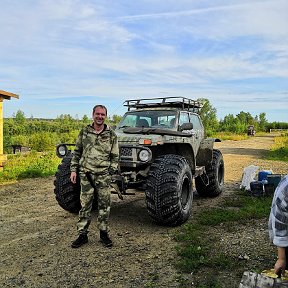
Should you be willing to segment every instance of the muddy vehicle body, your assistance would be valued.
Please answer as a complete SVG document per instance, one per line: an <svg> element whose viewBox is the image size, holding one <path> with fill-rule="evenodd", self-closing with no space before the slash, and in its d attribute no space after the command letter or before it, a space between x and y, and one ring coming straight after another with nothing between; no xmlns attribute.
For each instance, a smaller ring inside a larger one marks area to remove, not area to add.
<svg viewBox="0 0 288 288"><path fill-rule="evenodd" d="M136 188L145 192L147 210L152 219L157 223L171 226L183 224L190 216L192 207L194 186L200 196L216 197L223 191L224 177L224 161L220 151L213 148L214 142L219 142L219 139L205 138L204 128L198 113L202 106L200 102L182 97L166 97L162 98L126 100L123 104L129 108L124 115L115 130L118 137L119 147L119 164L121 176L124 180L119 187L124 196L130 188ZM69 211L65 198L75 196L72 202L78 200L81 186L72 187L68 180L63 180L69 176L69 160L72 156L67 146L60 146L62 150L58 154L65 155L56 175L54 191L59 204L65 209ZM77 210L80 204L75 205L71 205ZM61 182L66 183L64 186Z"/></svg>

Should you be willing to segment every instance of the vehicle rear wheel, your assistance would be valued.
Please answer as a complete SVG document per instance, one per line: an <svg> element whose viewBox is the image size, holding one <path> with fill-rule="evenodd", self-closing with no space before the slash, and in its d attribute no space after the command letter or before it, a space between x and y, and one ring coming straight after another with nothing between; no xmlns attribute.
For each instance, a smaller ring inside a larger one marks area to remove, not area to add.
<svg viewBox="0 0 288 288"><path fill-rule="evenodd" d="M76 213L81 209L80 198L80 192L81 190L79 177L77 177L77 181L74 185L70 180L70 167L72 156L71 152L64 159L63 157L62 163L58 166L58 170L55 175L54 185L54 189L55 197L59 205L65 210L69 212ZM93 206L93 210L97 209L98 204L97 197L94 197Z"/></svg>
<svg viewBox="0 0 288 288"><path fill-rule="evenodd" d="M208 178L209 182L210 183L206 186L204 182L201 177L203 177L204 176L199 176L195 179L195 183L196 189L198 193L200 196L209 197L215 197L221 194L223 190L224 184L224 163L222 154L219 150L215 149L213 151L213 156L211 164L207 167L205 167L206 169L206 174Z"/></svg>
<svg viewBox="0 0 288 288"><path fill-rule="evenodd" d="M188 163L184 157L172 154L168 154L156 158L150 169L147 180L146 192L146 203L149 214L155 222L166 225L175 226L184 223L189 217L191 212L193 197L193 186L191 169Z"/></svg>

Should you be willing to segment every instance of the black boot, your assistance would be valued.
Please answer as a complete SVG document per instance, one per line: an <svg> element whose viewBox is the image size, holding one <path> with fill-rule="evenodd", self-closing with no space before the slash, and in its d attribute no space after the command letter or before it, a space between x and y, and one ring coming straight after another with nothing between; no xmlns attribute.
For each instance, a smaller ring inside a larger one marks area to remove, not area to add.
<svg viewBox="0 0 288 288"><path fill-rule="evenodd" d="M74 241L72 242L71 247L74 248L78 248L88 242L88 238L87 234L79 234L78 238Z"/></svg>
<svg viewBox="0 0 288 288"><path fill-rule="evenodd" d="M109 237L107 231L104 231L100 230L100 242L106 247L112 247L113 245L112 241Z"/></svg>

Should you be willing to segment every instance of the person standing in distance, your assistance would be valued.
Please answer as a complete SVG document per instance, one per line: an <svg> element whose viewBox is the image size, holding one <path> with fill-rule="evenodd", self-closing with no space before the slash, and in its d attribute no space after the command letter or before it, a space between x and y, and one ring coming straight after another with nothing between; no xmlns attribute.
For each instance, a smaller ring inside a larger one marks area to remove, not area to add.
<svg viewBox="0 0 288 288"><path fill-rule="evenodd" d="M91 215L92 205L94 197L98 197L98 221L100 233L100 240L105 247L111 247L113 244L108 234L108 221L110 212L111 196L110 186L111 180L111 176L118 173L118 166L119 154L117 137L115 133L109 126L104 123L107 116L107 110L105 106L101 105L96 105L93 109L92 118L93 116L93 123L83 128L80 132L77 139L73 156L71 162L71 173L70 178L71 182L75 184L79 174L81 190L80 195L81 208L77 225L78 238L71 244L72 248L77 248L88 242L88 230L91 220ZM96 195L93 190L97 191Z"/></svg>
<svg viewBox="0 0 288 288"><path fill-rule="evenodd" d="M274 193L268 226L269 230L269 236L271 241L277 248L277 254L278 258L276 262L274 267L274 271L277 275L284 274L285 269L287 269L288 265L288 175L285 175L278 185Z"/></svg>

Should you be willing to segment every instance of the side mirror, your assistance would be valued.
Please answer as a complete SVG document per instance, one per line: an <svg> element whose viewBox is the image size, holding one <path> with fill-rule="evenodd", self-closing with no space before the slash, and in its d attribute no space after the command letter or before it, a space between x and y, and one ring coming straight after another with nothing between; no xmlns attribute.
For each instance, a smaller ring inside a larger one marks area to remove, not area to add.
<svg viewBox="0 0 288 288"><path fill-rule="evenodd" d="M180 131L187 130L192 130L193 128L193 124L191 123L183 123L180 127Z"/></svg>

